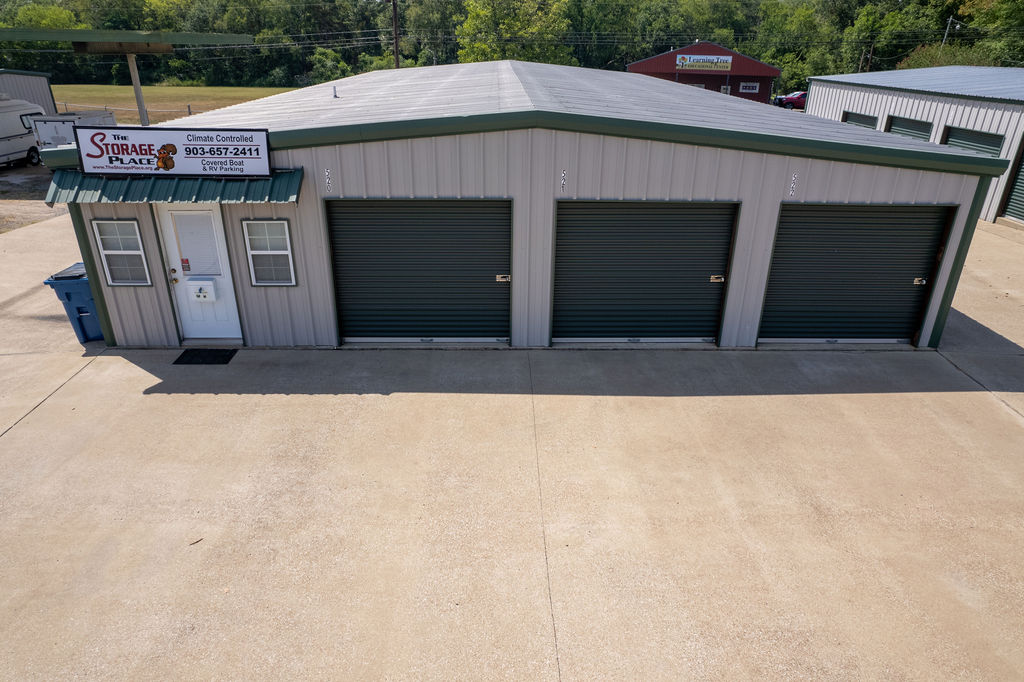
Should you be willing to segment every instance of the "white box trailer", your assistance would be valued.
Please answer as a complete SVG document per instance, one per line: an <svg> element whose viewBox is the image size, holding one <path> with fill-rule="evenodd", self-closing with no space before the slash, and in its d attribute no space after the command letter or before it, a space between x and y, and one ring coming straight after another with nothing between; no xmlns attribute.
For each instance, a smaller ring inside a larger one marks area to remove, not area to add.
<svg viewBox="0 0 1024 682"><path fill-rule="evenodd" d="M73 129L75 125L92 126L116 125L114 114L108 111L97 111L93 112L69 112L33 117L32 124L38 149L45 149L70 144L74 144L75 140Z"/></svg>
<svg viewBox="0 0 1024 682"><path fill-rule="evenodd" d="M45 113L41 106L24 100L10 99L0 93L0 164L11 164L23 161L32 165L38 165L40 158L32 129L31 117Z"/></svg>

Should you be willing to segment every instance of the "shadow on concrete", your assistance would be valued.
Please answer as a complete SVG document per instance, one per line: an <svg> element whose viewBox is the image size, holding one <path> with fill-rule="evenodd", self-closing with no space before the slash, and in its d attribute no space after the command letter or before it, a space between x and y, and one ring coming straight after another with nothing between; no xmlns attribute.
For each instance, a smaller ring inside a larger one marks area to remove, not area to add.
<svg viewBox="0 0 1024 682"><path fill-rule="evenodd" d="M943 354L929 351L883 350L759 350L755 351L642 349L610 350L415 350L241 350L227 366L172 365L180 350L138 351L111 349L107 354L120 355L160 380L145 392L152 394L346 394L449 393L623 396L714 396L897 393L981 391L992 387L989 382L975 380L959 361L948 361ZM1002 372L998 390L1024 392L1024 349L989 330L984 335L976 322L959 313L951 323L965 328L964 336L988 338L985 349L971 356L981 358L981 372L986 373L986 356L1005 367L1008 361L1020 367L1020 371Z"/></svg>
<svg viewBox="0 0 1024 682"><path fill-rule="evenodd" d="M942 351L961 351L975 353L986 353L1010 355L1017 355L1024 354L1024 349L1020 345L955 309L951 309L939 348Z"/></svg>

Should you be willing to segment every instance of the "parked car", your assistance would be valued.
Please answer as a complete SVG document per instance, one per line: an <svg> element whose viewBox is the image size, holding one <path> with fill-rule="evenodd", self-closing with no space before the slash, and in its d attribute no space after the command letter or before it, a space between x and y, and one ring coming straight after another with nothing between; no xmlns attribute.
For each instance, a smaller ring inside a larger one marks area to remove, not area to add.
<svg viewBox="0 0 1024 682"><path fill-rule="evenodd" d="M774 105L790 109L805 109L807 95L807 91L796 91L786 95L781 95L776 97L774 101Z"/></svg>
<svg viewBox="0 0 1024 682"><path fill-rule="evenodd" d="M27 101L7 98L6 95L0 95L0 165L23 162L32 165L39 165L40 156L32 129L32 117L45 113L40 106Z"/></svg>

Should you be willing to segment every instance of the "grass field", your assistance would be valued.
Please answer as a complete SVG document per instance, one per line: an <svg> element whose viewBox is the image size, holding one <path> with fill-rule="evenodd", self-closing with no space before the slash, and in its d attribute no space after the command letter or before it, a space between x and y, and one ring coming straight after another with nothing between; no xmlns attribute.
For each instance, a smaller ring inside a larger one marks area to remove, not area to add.
<svg viewBox="0 0 1024 682"><path fill-rule="evenodd" d="M229 87L187 87L143 86L143 95L151 122L160 122L187 116L189 104L193 113L207 111L287 91L291 88ZM65 102L70 110L86 111L106 107L111 108L119 124L139 124L139 119L132 86L86 85L53 85L52 88L59 112L65 110Z"/></svg>

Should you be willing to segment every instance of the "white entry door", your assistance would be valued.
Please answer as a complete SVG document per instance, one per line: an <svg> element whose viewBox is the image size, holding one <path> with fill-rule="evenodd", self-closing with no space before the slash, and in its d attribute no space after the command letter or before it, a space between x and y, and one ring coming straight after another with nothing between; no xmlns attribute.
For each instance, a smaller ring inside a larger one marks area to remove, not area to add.
<svg viewBox="0 0 1024 682"><path fill-rule="evenodd" d="M187 208L179 208L173 205L158 205L157 209L167 262L168 275L184 339L241 339L240 323L226 247L224 229L217 205L191 205Z"/></svg>

